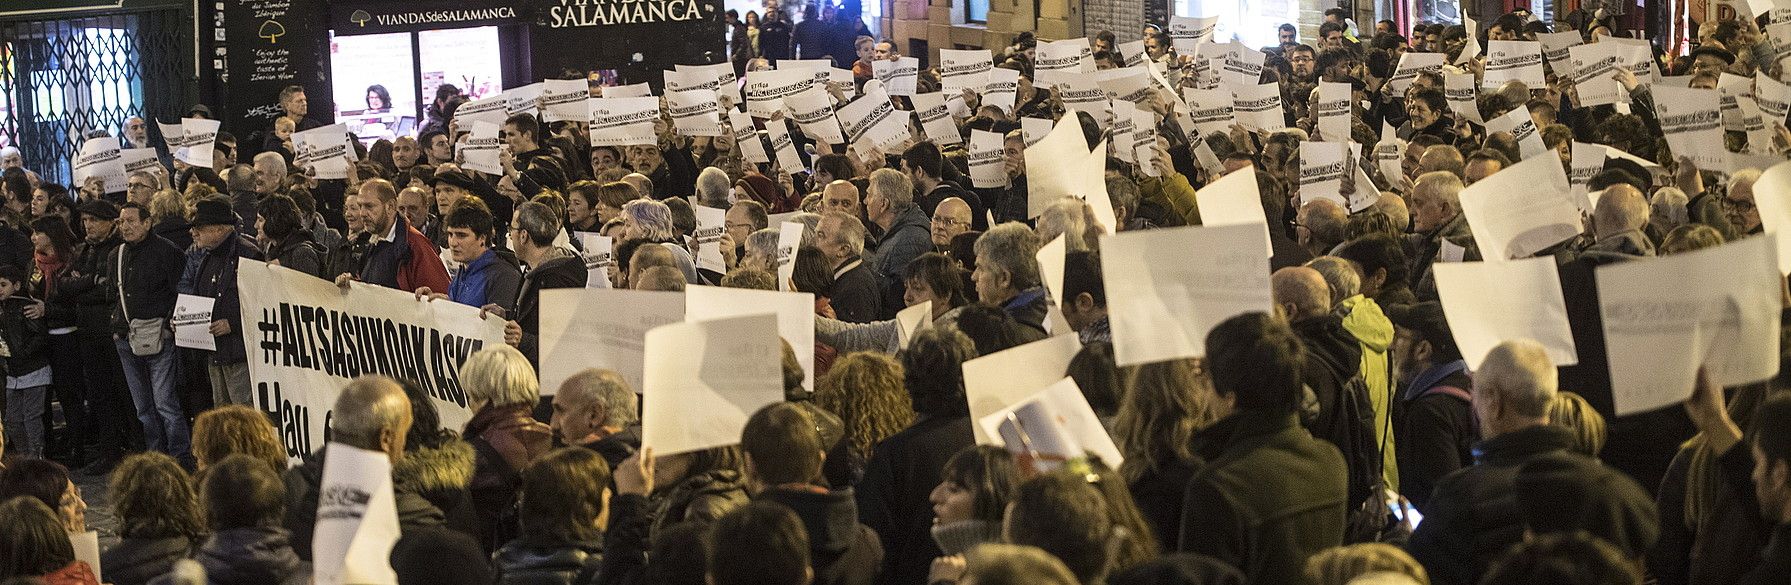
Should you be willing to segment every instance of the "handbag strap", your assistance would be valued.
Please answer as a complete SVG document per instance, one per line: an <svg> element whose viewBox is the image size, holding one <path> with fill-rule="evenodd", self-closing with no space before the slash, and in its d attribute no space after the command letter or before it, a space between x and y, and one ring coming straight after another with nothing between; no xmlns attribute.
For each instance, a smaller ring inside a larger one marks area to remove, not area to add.
<svg viewBox="0 0 1791 585"><path fill-rule="evenodd" d="M116 288L118 292L120 312L124 315L127 324L131 319L128 313L128 304L125 299L123 291L124 282L123 278L124 272L124 254L126 244L120 243L118 247L117 262L117 277Z"/></svg>

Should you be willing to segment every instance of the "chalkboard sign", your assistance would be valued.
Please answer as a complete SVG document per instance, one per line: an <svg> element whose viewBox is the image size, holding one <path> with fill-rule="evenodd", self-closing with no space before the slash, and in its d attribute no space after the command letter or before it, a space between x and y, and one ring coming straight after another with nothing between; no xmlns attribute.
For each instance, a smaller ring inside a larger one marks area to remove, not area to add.
<svg viewBox="0 0 1791 585"><path fill-rule="evenodd" d="M219 44L227 49L226 89L227 97L226 128L237 135L243 151L252 151L260 146L247 143L256 131L271 131L272 120L284 113L279 103L279 92L290 84L306 87L309 118L325 124L332 123L334 110L328 80L328 9L325 0L236 0L225 4L225 37Z"/></svg>

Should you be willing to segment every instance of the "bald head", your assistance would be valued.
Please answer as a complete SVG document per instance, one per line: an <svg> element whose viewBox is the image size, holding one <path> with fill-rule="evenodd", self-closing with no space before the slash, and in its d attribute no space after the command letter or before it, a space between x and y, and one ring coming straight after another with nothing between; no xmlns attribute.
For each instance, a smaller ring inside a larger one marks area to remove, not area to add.
<svg viewBox="0 0 1791 585"><path fill-rule="evenodd" d="M1486 439L1533 426L1547 424L1549 408L1557 392L1557 371L1542 345L1528 338L1503 342L1489 351L1473 375L1473 405L1482 425L1482 438Z"/></svg>
<svg viewBox="0 0 1791 585"><path fill-rule="evenodd" d="M633 283L636 290L651 291L683 292L686 287L685 277L682 272L675 268L668 266L654 266L641 271L638 281Z"/></svg>
<svg viewBox="0 0 1791 585"><path fill-rule="evenodd" d="M1450 173L1459 178L1463 177L1465 172L1465 162L1461 152L1457 148L1447 145L1433 145L1425 150L1420 158L1419 165L1420 174L1441 171Z"/></svg>
<svg viewBox="0 0 1791 585"><path fill-rule="evenodd" d="M969 229L973 220L971 208L964 200L954 197L943 199L937 206L933 212L931 228L931 239L934 245L941 247L948 246L953 238Z"/></svg>
<svg viewBox="0 0 1791 585"><path fill-rule="evenodd" d="M395 459L401 457L406 436L412 423L411 404L403 389L395 380L382 376L369 375L355 378L340 393L331 414L331 441L366 450L381 451Z"/></svg>
<svg viewBox="0 0 1791 585"><path fill-rule="evenodd" d="M1329 199L1316 199L1303 205L1299 210L1297 220L1302 229L1298 230L1298 241L1310 252L1316 255L1324 254L1345 240L1348 222L1348 214L1342 206Z"/></svg>
<svg viewBox="0 0 1791 585"><path fill-rule="evenodd" d="M1409 227L1410 219L1409 209L1404 198L1398 194L1383 192L1377 201L1372 205L1372 209L1379 212L1388 217L1397 229L1404 231Z"/></svg>
<svg viewBox="0 0 1791 585"><path fill-rule="evenodd" d="M1313 268L1303 267L1287 267L1275 272L1272 277L1272 292L1275 303L1286 311L1289 321L1293 321L1323 315L1330 311L1332 303L1330 289L1322 274Z"/></svg>
<svg viewBox="0 0 1791 585"><path fill-rule="evenodd" d="M649 270L656 267L669 267L676 270L678 266L676 258L669 249L662 245L654 244L641 245L635 250L629 260L628 273L628 278L631 288L639 289L641 281L640 277Z"/></svg>
<svg viewBox="0 0 1791 585"><path fill-rule="evenodd" d="M631 173L622 177L621 181L629 184L635 188L636 192L649 197L653 196L652 189L652 183L649 177L643 174L637 173Z"/></svg>
<svg viewBox="0 0 1791 585"><path fill-rule="evenodd" d="M1621 233L1640 229L1649 222L1649 206L1640 190L1626 183L1619 183L1606 188L1598 200L1593 215L1593 227L1595 237L1600 240Z"/></svg>
<svg viewBox="0 0 1791 585"><path fill-rule="evenodd" d="M822 213L831 212L838 212L854 216L859 216L860 196L859 190L854 184L844 180L835 180L822 187Z"/></svg>

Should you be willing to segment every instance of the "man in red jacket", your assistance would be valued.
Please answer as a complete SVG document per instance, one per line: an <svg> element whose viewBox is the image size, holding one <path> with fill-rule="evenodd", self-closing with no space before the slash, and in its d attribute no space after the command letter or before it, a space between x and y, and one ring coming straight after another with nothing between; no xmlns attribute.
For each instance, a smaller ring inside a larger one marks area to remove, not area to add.
<svg viewBox="0 0 1791 585"><path fill-rule="evenodd" d="M430 240L406 221L398 212L396 187L390 182L380 178L363 182L356 194L347 201L345 212L358 215L373 237L357 274L344 273L337 278L338 285L345 286L349 280L357 280L399 290L412 291L425 286L433 290L448 290L449 279L437 249Z"/></svg>

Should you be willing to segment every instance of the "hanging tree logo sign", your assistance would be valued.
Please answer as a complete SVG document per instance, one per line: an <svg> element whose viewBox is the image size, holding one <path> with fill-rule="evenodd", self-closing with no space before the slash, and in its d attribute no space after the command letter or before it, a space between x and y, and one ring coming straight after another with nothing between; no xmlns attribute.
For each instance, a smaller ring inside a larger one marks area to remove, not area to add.
<svg viewBox="0 0 1791 585"><path fill-rule="evenodd" d="M365 27L367 22L372 19L371 15L364 10L355 10L350 17L350 21L361 27Z"/></svg>
<svg viewBox="0 0 1791 585"><path fill-rule="evenodd" d="M652 23L701 20L705 18L699 0L559 0L559 4L549 8L546 17L547 25L556 28L584 27L623 24L645 24Z"/></svg>
<svg viewBox="0 0 1791 585"><path fill-rule="evenodd" d="M261 25L257 34L258 37L266 39L271 43L277 43L278 38L286 34L286 30L282 24L274 20L267 20Z"/></svg>

